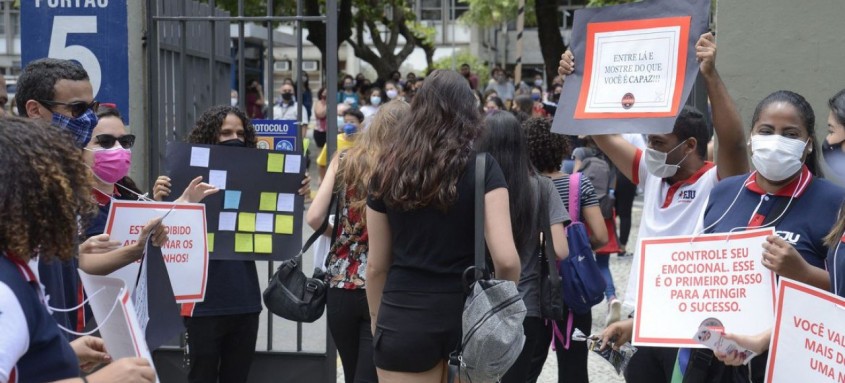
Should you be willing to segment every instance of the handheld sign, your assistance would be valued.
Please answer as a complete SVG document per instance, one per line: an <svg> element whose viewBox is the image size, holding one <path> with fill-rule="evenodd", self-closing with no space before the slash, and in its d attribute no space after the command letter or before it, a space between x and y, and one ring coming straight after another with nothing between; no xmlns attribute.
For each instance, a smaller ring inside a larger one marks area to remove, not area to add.
<svg viewBox="0 0 845 383"><path fill-rule="evenodd" d="M567 76L551 130L557 133L571 135L584 135L618 133L672 133L675 119L691 91L698 69L694 47L700 35L708 31L710 0L675 1L671 0L657 0L599 8L587 8L576 11L570 48L575 56L575 72Z"/></svg>
<svg viewBox="0 0 845 383"><path fill-rule="evenodd" d="M297 254L302 246L303 197L297 194L303 178L304 164L301 150L290 152L282 152L215 145L204 145L170 142L167 148L167 174L171 177L172 190L183 190L193 178L201 176L209 183L221 189L219 192L204 199L207 214L209 257L214 260L285 260Z"/></svg>
<svg viewBox="0 0 845 383"><path fill-rule="evenodd" d="M766 382L771 383L815 382L836 383L845 381L845 299L820 289L785 278L780 278L775 324L773 329L766 374Z"/></svg>
<svg viewBox="0 0 845 383"><path fill-rule="evenodd" d="M137 357L147 359L151 366L155 366L146 342L144 334L139 325L136 312L130 295L130 291L122 280L110 277L90 275L81 270L78 270L82 282L89 295L89 303L99 328L100 335L110 356L115 360L128 357Z"/></svg>
<svg viewBox="0 0 845 383"><path fill-rule="evenodd" d="M125 245L135 244L142 229L150 220L166 215L163 224L168 228L168 241L159 249L166 265L175 298L178 303L198 302L204 300L206 288L208 264L208 250L206 230L205 204L176 204L168 202L151 202L114 200L111 204L105 231L109 235L111 240L118 241ZM138 274L140 263L134 262L110 274L124 281L130 290L134 290Z"/></svg>
<svg viewBox="0 0 845 383"><path fill-rule="evenodd" d="M774 313L775 289L775 274L761 265L763 245L767 236L774 235L774 229L768 228L744 232L656 238L646 238L642 240L637 269L637 301L632 344L648 346L700 348L705 347L690 337L705 319L717 316L727 330L734 333L755 334L772 327L772 316L766 313Z"/></svg>

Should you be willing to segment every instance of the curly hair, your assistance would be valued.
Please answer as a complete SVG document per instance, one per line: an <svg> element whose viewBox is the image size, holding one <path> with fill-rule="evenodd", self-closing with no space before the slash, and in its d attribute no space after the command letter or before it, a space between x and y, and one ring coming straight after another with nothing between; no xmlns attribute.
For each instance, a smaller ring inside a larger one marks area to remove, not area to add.
<svg viewBox="0 0 845 383"><path fill-rule="evenodd" d="M25 262L37 254L43 260L59 259L68 261L75 254L76 238L80 224L84 227L98 212L90 194L93 187L91 174L84 164L81 153L67 133L34 121L4 116L0 121L0 172L0 211L5 212L0 224L0 250Z"/></svg>
<svg viewBox="0 0 845 383"><path fill-rule="evenodd" d="M242 110L228 105L219 105L211 107L204 112L197 120L194 127L187 138L187 142L197 144L215 145L219 143L220 130L226 117L230 114L236 115L242 122L244 129L244 142L246 147L252 148L256 147L257 141L255 130L250 120Z"/></svg>
<svg viewBox="0 0 845 383"><path fill-rule="evenodd" d="M563 160L570 151L569 145L565 136L551 132L551 123L549 119L543 118L531 118L523 122L522 126L524 130L529 150L528 152L531 162L538 171L542 173L548 173L559 171Z"/></svg>
<svg viewBox="0 0 845 383"><path fill-rule="evenodd" d="M384 148L391 143L399 122L410 110L409 104L400 100L393 100L380 107L378 112L374 115L371 124L356 144L346 152L343 160L339 164L337 172L337 190L346 191L345 195L349 198L349 206L358 213L365 223L365 209L369 183L371 175L378 165L378 158Z"/></svg>
<svg viewBox="0 0 845 383"><path fill-rule="evenodd" d="M478 111L476 101L466 80L455 71L435 70L424 82L413 99L410 112L401 120L395 141L379 157L379 166L372 174L373 182L370 192L374 198L382 199L388 207L404 211L408 211L431 205L443 211L457 200L457 182L464 172L468 159L472 152L471 143L479 134L481 127L481 117Z"/></svg>

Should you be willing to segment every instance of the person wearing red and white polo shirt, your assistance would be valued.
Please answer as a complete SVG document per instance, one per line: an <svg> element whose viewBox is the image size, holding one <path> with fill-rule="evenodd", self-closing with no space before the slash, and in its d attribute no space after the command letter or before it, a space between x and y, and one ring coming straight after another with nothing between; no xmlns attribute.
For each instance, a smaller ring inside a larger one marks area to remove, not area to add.
<svg viewBox="0 0 845 383"><path fill-rule="evenodd" d="M703 114L693 108L685 107L679 114L671 134L652 134L648 136L648 147L644 152L629 143L621 135L597 135L592 138L626 178L644 189L644 205L638 238L692 234L705 206L707 197L720 179L748 172L749 166L741 118L715 66L716 52L715 38L710 32L701 36L696 45L696 53L712 107L712 116L719 147L715 164L706 161L707 145L711 137ZM679 349L668 348L639 347L626 370L625 377L628 383L670 383ZM633 322L629 319L612 324L602 333L605 339L613 338L620 345L630 338ZM637 262L639 247L637 245L624 304L632 306L636 303ZM558 73L565 75L571 73L574 65L572 53L568 51L562 55Z"/></svg>

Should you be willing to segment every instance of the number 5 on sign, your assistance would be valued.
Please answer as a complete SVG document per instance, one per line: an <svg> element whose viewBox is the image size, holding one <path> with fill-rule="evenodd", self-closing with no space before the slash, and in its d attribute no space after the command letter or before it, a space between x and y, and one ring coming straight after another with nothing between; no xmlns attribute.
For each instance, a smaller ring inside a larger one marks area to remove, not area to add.
<svg viewBox="0 0 845 383"><path fill-rule="evenodd" d="M94 53L89 49L81 45L67 45L68 35L81 33L92 34L97 34L97 16L55 16L53 20L53 25L48 55L49 57L54 58L78 61L87 72L93 89L93 94L96 99L102 80L102 73L99 61Z"/></svg>

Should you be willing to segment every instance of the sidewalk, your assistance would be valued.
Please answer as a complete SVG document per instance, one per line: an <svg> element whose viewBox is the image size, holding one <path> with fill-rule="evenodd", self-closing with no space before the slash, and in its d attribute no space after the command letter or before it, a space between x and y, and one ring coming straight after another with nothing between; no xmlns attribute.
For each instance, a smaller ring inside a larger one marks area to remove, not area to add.
<svg viewBox="0 0 845 383"><path fill-rule="evenodd" d="M588 364L590 383L625 383L624 379L616 373L609 363L595 353L590 353ZM612 255L610 259L610 266L613 277L616 293L620 300L624 298L633 256L621 257ZM550 353L539 379L537 383L558 383L558 367L554 352L550 349ZM632 251L637 238L642 210L642 197L638 196L634 203L632 215L632 227L627 250ZM593 307L592 334L599 334L604 328L607 309L607 304L603 302ZM628 313L623 309L622 317L627 317Z"/></svg>

